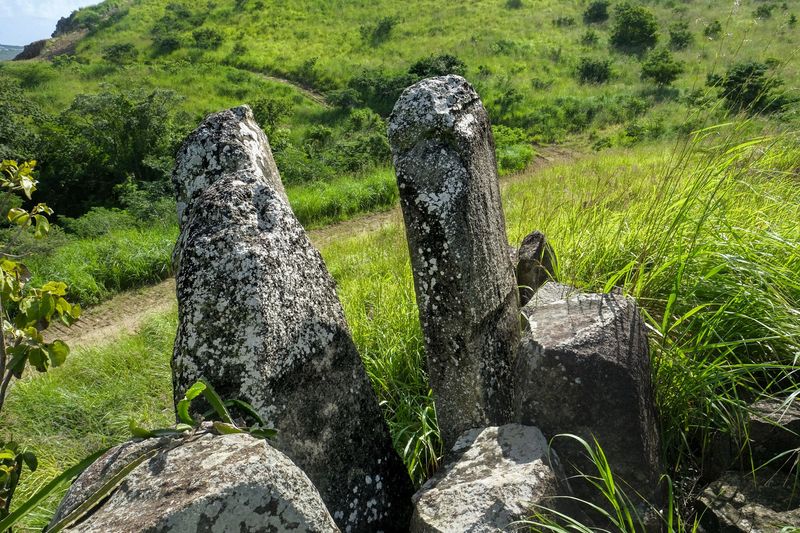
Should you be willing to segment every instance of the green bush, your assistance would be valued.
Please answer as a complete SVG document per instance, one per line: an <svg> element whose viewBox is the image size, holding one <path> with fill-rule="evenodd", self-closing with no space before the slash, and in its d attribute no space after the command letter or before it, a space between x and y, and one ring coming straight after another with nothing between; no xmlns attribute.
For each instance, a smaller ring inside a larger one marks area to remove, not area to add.
<svg viewBox="0 0 800 533"><path fill-rule="evenodd" d="M580 39L580 44L587 47L592 47L596 46L599 42L599 37L596 31L590 29L583 33Z"/></svg>
<svg viewBox="0 0 800 533"><path fill-rule="evenodd" d="M693 43L694 37L690 30L687 22L683 21L679 21L670 25L669 32L670 37L669 42L669 47L674 50L683 50L689 47Z"/></svg>
<svg viewBox="0 0 800 533"><path fill-rule="evenodd" d="M383 17L373 24L369 25L362 25L360 28L360 33L363 41L373 46L377 46L389 39L392 31L399 21L395 17L387 16Z"/></svg>
<svg viewBox="0 0 800 533"><path fill-rule="evenodd" d="M78 218L60 217L58 222L67 231L80 238L102 237L113 231L133 228L137 226L137 220L127 211L119 209L110 209L99 207L93 207L85 214Z"/></svg>
<svg viewBox="0 0 800 533"><path fill-rule="evenodd" d="M724 75L720 76L709 75L708 85L717 88L719 97L724 99L727 107L736 111L744 110L754 112L779 110L787 101L786 96L775 92L784 82L780 79L769 73L769 68L766 64L753 61L734 64L730 67Z"/></svg>
<svg viewBox="0 0 800 533"><path fill-rule="evenodd" d="M421 78L425 78L450 74L464 75L466 71L466 66L464 62L456 56L449 54L443 54L439 55L432 55L426 58L421 59L414 63L409 69L409 74Z"/></svg>
<svg viewBox="0 0 800 533"><path fill-rule="evenodd" d="M576 23L574 17L570 16L560 16L552 20L552 22L555 27L573 27Z"/></svg>
<svg viewBox="0 0 800 533"><path fill-rule="evenodd" d="M587 7L583 14L583 19L586 24L599 23L606 21L609 17L608 9L610 4L610 0L593 0Z"/></svg>
<svg viewBox="0 0 800 533"><path fill-rule="evenodd" d="M519 9L523 7L523 1L521 0L506 0L506 7L510 9Z"/></svg>
<svg viewBox="0 0 800 533"><path fill-rule="evenodd" d="M576 75L580 83L589 84L600 84L605 83L611 78L611 61L608 59L603 59L586 57L582 57L576 69Z"/></svg>
<svg viewBox="0 0 800 533"><path fill-rule="evenodd" d="M704 36L709 39L713 40L718 38L722 31L722 26L719 20L714 20L705 27L703 32Z"/></svg>
<svg viewBox="0 0 800 533"><path fill-rule="evenodd" d="M655 46L657 40L658 24L654 15L644 7L626 2L617 6L614 11L614 19L609 42L615 47L622 50L639 51Z"/></svg>
<svg viewBox="0 0 800 533"><path fill-rule="evenodd" d="M650 80L662 87L670 85L676 80L678 76L684 72L684 66L682 62L676 60L667 48L660 48L650 52L642 63L641 72L641 78L644 80Z"/></svg>
<svg viewBox="0 0 800 533"><path fill-rule="evenodd" d="M772 17L772 13L776 6L773 4L768 3L766 4L762 4L757 7L753 12L753 16L758 19L767 19Z"/></svg>
<svg viewBox="0 0 800 533"><path fill-rule="evenodd" d="M134 62L138 56L138 53L135 46L130 43L120 43L108 46L103 49L102 56L108 62L120 65Z"/></svg>
<svg viewBox="0 0 800 533"><path fill-rule="evenodd" d="M224 39L222 35L217 31L211 28L204 28L192 32L192 38L193 36L195 46L200 49L210 50L214 50L220 47Z"/></svg>

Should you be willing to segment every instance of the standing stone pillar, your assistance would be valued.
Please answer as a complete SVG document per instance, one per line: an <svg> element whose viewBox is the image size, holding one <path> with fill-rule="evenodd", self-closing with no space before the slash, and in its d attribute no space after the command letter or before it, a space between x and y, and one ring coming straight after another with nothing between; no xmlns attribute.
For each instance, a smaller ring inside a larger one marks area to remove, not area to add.
<svg viewBox="0 0 800 533"><path fill-rule="evenodd" d="M188 138L179 152L173 178L176 187L181 234L175 252L179 323L172 362L175 400L182 398L187 388L200 378L209 380L223 398L245 400L279 431L272 444L292 459L311 478L341 531L404 531L410 521L412 485L406 469L395 451L375 395L349 331L333 282L318 251L313 247L287 201L267 140L247 107L240 107L209 116Z"/></svg>
<svg viewBox="0 0 800 533"><path fill-rule="evenodd" d="M393 154L412 265L418 306L425 339L429 377L434 394L439 424L446 449L450 449L461 432L470 428L505 424L511 420L511 369L520 336L520 314L515 276L509 253L499 189L493 139L487 114L476 92L462 77L451 75L421 81L405 90L394 107L388 130Z"/></svg>

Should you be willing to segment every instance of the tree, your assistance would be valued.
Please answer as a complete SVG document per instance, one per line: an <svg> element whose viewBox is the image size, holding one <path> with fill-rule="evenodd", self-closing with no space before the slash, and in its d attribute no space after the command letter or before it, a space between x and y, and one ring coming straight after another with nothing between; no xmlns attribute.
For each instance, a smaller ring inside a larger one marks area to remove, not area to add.
<svg viewBox="0 0 800 533"><path fill-rule="evenodd" d="M753 112L776 110L786 103L785 98L774 91L784 83L775 76L768 75L769 67L765 64L753 61L734 64L723 76L709 75L708 85L718 88L720 98L724 99L728 108L737 111L745 110Z"/></svg>
<svg viewBox="0 0 800 533"><path fill-rule="evenodd" d="M608 8L611 3L607 0L593 0L587 7L583 14L583 19L586 24L605 22L609 17Z"/></svg>
<svg viewBox="0 0 800 533"><path fill-rule="evenodd" d="M622 50L641 51L653 47L657 42L658 24L654 15L646 8L626 2L615 7L613 26L611 32L610 41L613 46Z"/></svg>
<svg viewBox="0 0 800 533"><path fill-rule="evenodd" d="M67 285L59 282L48 282L40 287L29 287L30 272L17 256L11 254L8 249L14 243L1 243L0 248L0 323L2 330L0 337L0 412L3 406L12 380L21 378L26 368L32 368L39 372L45 372L50 368L62 365L70 352L64 341L46 342L42 334L52 320L60 320L69 326L80 316L80 307L69 303L66 299ZM36 457L11 441L0 440L0 521L9 515L13 497L24 467L32 471L37 467ZM0 190L8 193L21 194L29 201L37 183L33 175L35 161L19 164L11 159L0 162ZM14 206L7 212L7 220L18 228L18 233L31 230L36 238L43 238L48 232L50 227L47 217L53 211L41 202L28 210Z"/></svg>
<svg viewBox="0 0 800 533"><path fill-rule="evenodd" d="M687 22L683 21L679 21L672 24L669 29L669 36L670 34L669 45L672 50L683 50L693 43L694 37L690 30Z"/></svg>
<svg viewBox="0 0 800 533"><path fill-rule="evenodd" d="M660 48L649 53L646 58L642 63L641 76L643 80L651 80L661 87L667 86L671 84L676 80L678 76L684 72L684 66L682 62L676 60L667 48Z"/></svg>
<svg viewBox="0 0 800 533"><path fill-rule="evenodd" d="M180 100L172 91L157 90L149 93L141 91L79 95L67 110L63 111L54 121L44 124L41 129L39 148L41 170L40 175L46 202L66 216L78 216L93 206L119 206L113 187L131 178L138 183L160 182L167 192L172 163L172 156L180 138L179 127L174 123L176 103Z"/></svg>

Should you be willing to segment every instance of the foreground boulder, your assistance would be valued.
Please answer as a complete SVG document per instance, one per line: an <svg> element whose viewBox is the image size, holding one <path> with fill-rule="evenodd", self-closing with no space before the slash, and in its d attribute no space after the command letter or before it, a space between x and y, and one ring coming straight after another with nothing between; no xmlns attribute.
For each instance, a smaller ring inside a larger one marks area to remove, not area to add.
<svg viewBox="0 0 800 533"><path fill-rule="evenodd" d="M651 502L658 502L657 489L661 472L659 456L659 440L656 424L647 340L643 322L633 300L614 294L569 294L569 287L548 283L543 288L543 298L536 297L522 310L528 324L521 343L515 374L516 413L520 423L539 427L549 439L559 434L574 434L591 443L595 437L602 447L615 474ZM596 474L596 469L588 460L584 449L575 439L559 438L552 442L569 475L574 474L567 465L573 465L583 473ZM572 487L577 496L590 500L598 493L585 483L572 482ZM630 497L636 494L628 490Z"/></svg>
<svg viewBox="0 0 800 533"><path fill-rule="evenodd" d="M541 286L554 277L554 253L544 234L535 230L524 238L516 255L516 280L519 287L520 305L525 306Z"/></svg>
<svg viewBox="0 0 800 533"><path fill-rule="evenodd" d="M718 480L709 485L699 497L698 512L702 526L709 532L742 533L777 533L783 531L796 531L800 521L800 496L797 492L796 479L795 475L778 472L769 467L755 472L727 472Z"/></svg>
<svg viewBox="0 0 800 533"><path fill-rule="evenodd" d="M334 532L338 530L317 491L308 478L289 458L262 440L243 434L217 436L206 432L192 437L165 438L131 441L113 448L92 465L75 481L57 510L52 523L57 523L85 501L113 476L134 460L150 452L154 454L130 472L118 489L69 530L78 532L119 533L146 531L170 531L175 532L218 531L267 532L271 531Z"/></svg>
<svg viewBox="0 0 800 533"><path fill-rule="evenodd" d="M274 445L289 456L311 478L340 528L350 531L403 530L410 519L412 486L407 471L393 448L379 405L347 326L332 277L289 206L267 140L246 106L209 116L180 149L174 174L181 232L175 254L179 323L173 358L174 393L176 401L200 377L209 380L223 398L246 400L279 431Z"/></svg>
<svg viewBox="0 0 800 533"><path fill-rule="evenodd" d="M445 446L450 447L465 429L503 424L511 420L511 368L520 332L517 286L508 250L494 154L494 143L487 114L476 92L462 77L452 75L424 80L405 90L394 107L388 130L395 166L427 356L427 370L435 397L438 420Z"/></svg>
<svg viewBox="0 0 800 533"><path fill-rule="evenodd" d="M455 532L489 532L515 530L529 530L526 526L513 523L531 517L537 505L554 508L564 476L555 454L550 456L547 441L538 428L512 424L506 426L471 429L461 435L447 457L445 466L414 495L415 509L411 529L414 533Z"/></svg>

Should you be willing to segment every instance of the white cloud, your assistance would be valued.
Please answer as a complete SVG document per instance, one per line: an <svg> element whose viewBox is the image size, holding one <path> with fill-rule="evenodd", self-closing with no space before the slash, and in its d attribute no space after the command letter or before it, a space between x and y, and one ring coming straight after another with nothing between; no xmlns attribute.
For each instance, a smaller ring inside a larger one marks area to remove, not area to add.
<svg viewBox="0 0 800 533"><path fill-rule="evenodd" d="M0 0L0 44L23 44L48 37L52 33L59 18L66 16L77 8L98 3L98 0Z"/></svg>

